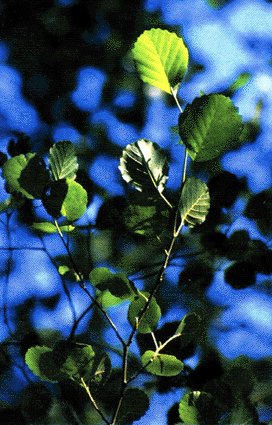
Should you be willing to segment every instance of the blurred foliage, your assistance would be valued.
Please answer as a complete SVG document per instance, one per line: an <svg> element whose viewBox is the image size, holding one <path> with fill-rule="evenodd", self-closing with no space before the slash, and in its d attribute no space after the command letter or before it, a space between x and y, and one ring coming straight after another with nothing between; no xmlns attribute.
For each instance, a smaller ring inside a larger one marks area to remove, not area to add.
<svg viewBox="0 0 272 425"><path fill-rule="evenodd" d="M163 354L173 354L180 360L188 359L200 350L200 361L194 369L186 366L180 376L144 380L145 391L150 394L155 391L168 394L175 388L183 387L210 394L221 413L232 409L232 419L226 418L226 425L244 413L237 410L237 399L244 411L250 410L253 423L259 424L255 408L271 407L272 398L271 388L272 374L271 360L244 362L243 367L227 360L216 350L209 336L209 327L221 311L206 299L206 291L211 285L216 272L223 269L225 282L237 291L256 284L259 273L271 278L272 268L272 256L268 238L272 231L272 200L271 189L253 195L248 189L245 181L221 168L219 161L215 159L206 163L193 164L190 170L207 175L211 206L206 221L189 234L185 232L177 244L176 259L183 258L185 262L179 269L176 283L166 279L165 288L158 291L156 297L164 315L170 304L182 311L187 308L201 315L202 325L191 340L175 339L163 350ZM77 71L81 66L90 65L105 71L107 78L102 97L102 107L110 106L119 89L131 89L137 98L130 108L113 107L114 113L121 120L142 128L146 118L142 85L136 79L128 52L133 42L143 30L157 25L168 29L157 14L150 14L143 10L143 2L126 2L122 0L100 1L78 0L68 7L61 7L54 1L9 0L1 3L1 39L9 44L10 52L9 63L19 69L22 74L24 95L36 108L42 120L50 127L60 121L67 121L77 128L81 134L93 138L97 149L117 157L121 150L111 142L103 125L90 126L89 113L80 110L71 102L70 95L75 88ZM103 200L94 224L82 224L68 236L75 261L86 279L95 264L107 262L114 268L128 271L133 278L144 280L148 290L161 265L163 250L169 239L169 225L173 220L171 212L164 210L159 202L150 210L149 200L142 197L135 201L135 195L108 197L107 193L90 180L87 171L94 154L93 150L82 141L78 148L80 167L75 180L88 192L88 206L96 194L102 196ZM49 297L31 297L25 302L14 308L4 305L4 323L9 332L0 345L1 392L4 400L0 407L0 419L2 424L100 423L100 419L91 407L83 390L72 382L61 382L58 386L33 382L33 377L22 365L22 358L30 347L37 345L53 346L63 335L55 329L36 329L31 317L35 307L43 305L49 316L60 301L60 293ZM104 347L120 361L121 353L116 347L116 340L107 337L107 325L98 312L86 310L79 320L75 318L69 336L77 341L91 344L97 348ZM12 157L30 152L30 145L43 154L52 146L52 141L44 133L31 139L26 135L15 132L8 145L8 154ZM238 200L244 201L244 216L256 223L266 240L255 239L244 229L231 231L233 209ZM79 288L70 259L64 253L51 256L52 266L67 266L71 274L62 276L61 289L69 301L69 293ZM120 369L115 368L103 391L95 395L108 411L118 398ZM39 220L38 211L31 201L17 196L18 222L30 224ZM164 341L172 335L180 322L168 319L154 333L157 341ZM259 133L260 125L258 118L246 124L242 139L253 143ZM156 217L154 228L161 231L159 244L154 237L155 231L137 220L139 209L143 217L143 207L145 218ZM151 334L138 334L138 343L142 355L153 345ZM168 412L168 424L179 424L178 405L174 405ZM11 254L4 265L1 275L10 275L16 264ZM244 83L241 79L223 92L231 95ZM9 382L11 368L22 371L15 382ZM208 1L215 8L223 7L228 1ZM31 235L46 242L37 229L31 229ZM143 393L137 395L143 405L143 412L148 407ZM76 331L83 318L85 322L84 331ZM1 166L6 162L7 156L1 152L0 159ZM131 358L130 368L134 370L138 360ZM46 197L50 205L50 192L55 188L49 187ZM169 196L177 201L178 193L172 192ZM122 412L124 424L131 419ZM6 227L8 233L10 214L8 210ZM70 299L71 312L76 309ZM127 220L134 209L133 220ZM169 268L175 265L174 257ZM51 249L43 246L46 252Z"/></svg>

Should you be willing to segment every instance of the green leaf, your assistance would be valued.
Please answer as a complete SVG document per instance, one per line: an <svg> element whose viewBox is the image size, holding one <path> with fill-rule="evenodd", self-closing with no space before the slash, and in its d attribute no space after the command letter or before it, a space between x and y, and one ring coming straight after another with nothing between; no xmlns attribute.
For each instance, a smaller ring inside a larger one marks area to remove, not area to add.
<svg viewBox="0 0 272 425"><path fill-rule="evenodd" d="M162 194L168 177L168 162L166 156L157 144L145 139L139 139L137 142L127 145L123 152L120 162L119 168L121 172L123 179L141 192L151 192L155 190Z"/></svg>
<svg viewBox="0 0 272 425"><path fill-rule="evenodd" d="M121 273L112 273L108 268L104 267L99 267L101 268L96 268L91 271L89 275L89 279L92 284L97 288L102 291L108 290L113 296L124 299L128 299L135 295L135 289L131 281L127 278L125 274Z"/></svg>
<svg viewBox="0 0 272 425"><path fill-rule="evenodd" d="M182 142L188 150L190 157L196 161L208 161L218 156L227 151L238 147L240 135L243 128L242 119L237 110L230 99L220 94L213 94L209 95L204 95L194 100L192 104L187 105L183 113L179 117L179 132Z"/></svg>
<svg viewBox="0 0 272 425"><path fill-rule="evenodd" d="M154 222L157 217L157 208L153 205L148 206L142 205L130 204L125 210L123 215L124 223L127 229L132 232L138 234L147 236L151 236L155 234L154 227Z"/></svg>
<svg viewBox="0 0 272 425"><path fill-rule="evenodd" d="M195 177L192 177L185 180L184 186L183 186L178 208L181 216L182 224L185 224L192 228L196 225L204 222L208 213L210 205L210 198L207 185L203 182Z"/></svg>
<svg viewBox="0 0 272 425"><path fill-rule="evenodd" d="M171 87L176 92L187 70L188 62L188 51L182 39L172 32L158 28L152 28L152 29L144 31L137 39L132 50L132 55L134 60L140 77L143 81L164 91L172 95Z"/></svg>
<svg viewBox="0 0 272 425"><path fill-rule="evenodd" d="M157 325L161 317L161 310L154 297L152 299L147 310L144 314L139 326L137 326L138 320L144 307L145 307L149 294L145 292L146 293L141 293L137 296L135 298L131 303L129 307L128 314L128 319L132 327L136 326L139 333L151 333Z"/></svg>
<svg viewBox="0 0 272 425"><path fill-rule="evenodd" d="M179 414L180 418L185 425L209 425L218 423L218 419L216 410L214 406L213 400L211 394L204 392L197 391L193 391L184 395L179 404Z"/></svg>
<svg viewBox="0 0 272 425"><path fill-rule="evenodd" d="M50 181L50 177L49 172L45 165L44 160L40 157L34 153L34 156L28 160L27 164L21 172L20 176L18 179L21 189L22 189L37 199L41 199L43 195L45 189L47 185Z"/></svg>
<svg viewBox="0 0 272 425"><path fill-rule="evenodd" d="M66 196L68 191L68 185L65 179L60 180L56 181L50 183L47 188L42 198L42 202L44 207L50 216L57 218L61 215L61 209Z"/></svg>
<svg viewBox="0 0 272 425"><path fill-rule="evenodd" d="M77 157L76 157L74 145L68 141L62 141L54 144L50 149L49 164L52 175L55 181L56 180L67 178L74 180L76 177L76 173L78 169Z"/></svg>
<svg viewBox="0 0 272 425"><path fill-rule="evenodd" d="M119 305L125 301L127 300L127 298L123 298L117 297L111 294L109 290L105 290L103 291L97 291L99 292L97 295L97 301L104 309L112 307Z"/></svg>
<svg viewBox="0 0 272 425"><path fill-rule="evenodd" d="M53 382L57 382L65 377L60 373L59 369L54 362L52 356L53 349L45 346L36 346L28 349L25 356L25 361L30 370L41 379L46 381Z"/></svg>
<svg viewBox="0 0 272 425"><path fill-rule="evenodd" d="M142 356L141 359L143 366L147 366L144 368L150 373L159 376L163 376L167 377L174 376L178 375L184 368L184 364L178 359L175 356L166 354L159 354L151 350L147 350Z"/></svg>
<svg viewBox="0 0 272 425"><path fill-rule="evenodd" d="M63 202L60 213L70 221L74 221L81 217L85 213L87 206L88 199L87 198L87 193L85 189L77 182L73 180L67 179L66 178L66 182L68 186L68 190Z"/></svg>
<svg viewBox="0 0 272 425"><path fill-rule="evenodd" d="M46 233L57 233L57 229L55 225L53 223L49 222L36 222L31 225L31 228L38 231ZM70 232L74 230L75 228L74 226L70 225L63 225L59 227L62 232Z"/></svg>
<svg viewBox="0 0 272 425"><path fill-rule="evenodd" d="M21 193L29 199L35 198L29 193L21 187L19 180L22 172L25 168L31 159L35 157L35 153L29 153L25 155L21 154L9 159L4 163L2 168L3 176L6 181L7 185L7 190L12 193L17 191Z"/></svg>
<svg viewBox="0 0 272 425"><path fill-rule="evenodd" d="M0 203L0 214L8 210L12 205L12 198L10 195L10 197L1 202Z"/></svg>
<svg viewBox="0 0 272 425"><path fill-rule="evenodd" d="M121 425L126 424L131 424L135 421L140 419L145 414L149 407L149 401L148 397L145 392L137 388L130 388L125 391L121 406L118 415L117 419L117 423Z"/></svg>

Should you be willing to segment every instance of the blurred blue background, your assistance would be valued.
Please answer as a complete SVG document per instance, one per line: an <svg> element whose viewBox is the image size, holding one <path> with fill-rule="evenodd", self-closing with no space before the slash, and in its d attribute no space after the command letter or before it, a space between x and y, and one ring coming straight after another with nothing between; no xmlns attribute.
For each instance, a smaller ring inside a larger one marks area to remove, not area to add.
<svg viewBox="0 0 272 425"><path fill-rule="evenodd" d="M14 65L13 45L5 36L0 43L0 151L6 152L9 140L19 131L31 137L32 149L46 153L46 141L71 140L81 153L88 146L88 157L80 159L96 189L85 216L79 220L79 225L94 224L104 198L125 194L125 187L121 180L118 166L121 149L144 136L170 152L171 164L168 189L178 190L183 153L176 134L169 130L177 124L179 111L162 92L144 86L144 97L139 99L137 90L119 79L113 95L106 97L109 78L114 79L114 64L99 68L99 56L106 53L99 50L95 63L82 60L73 76L73 82L68 90L55 98L53 103L46 106L50 111L50 120L35 106L35 96L30 97L26 88L27 83L40 102L48 94L50 82L39 68L26 82L24 71ZM272 153L271 144L272 122L272 3L264 0L233 0L215 9L205 0L144 0L145 16L159 16L163 25L172 26L181 33L190 51L190 66L188 75L178 92L182 103L190 102L202 93L225 92L242 73L248 75L247 83L233 93L233 101L245 121L259 119L260 131L255 141L245 143L236 151L225 154L220 160L222 168L246 180L250 193L256 194L272 187ZM42 239L22 225L18 213L0 215L1 312L0 341L5 341L8 336L17 334L18 306L31 301L30 322L35 330L54 328L64 336L68 336L75 321L88 306L88 300L78 286L71 286L67 295L66 286L55 268L45 248L47 243L52 257L65 254L58 238L47 236ZM224 270L232 261L218 261L218 269L206 293L208 302L220 308L220 312L210 325L210 337L221 354L230 360L244 354L257 361L272 355L272 322L271 277L258 272L256 285L240 290L234 289L224 281ZM233 224L220 227L230 236L237 230L246 230L251 238L263 241L270 249L271 243L268 235L264 235L253 220L242 216L247 200L240 197L231 209ZM119 38L96 7L96 32L81 31L87 46L105 44L111 36L116 43ZM180 391L176 390L168 396L156 394L152 402L156 407L156 417L152 408L140 424L152 424L164 423L167 408L180 399ZM28 384L18 364L11 369L0 385L2 399L12 403L18 390ZM145 111L142 123L122 119L122 113L131 110L140 100ZM68 108L75 108L84 119L85 129L81 128L63 112L65 104ZM104 246L106 252L110 251L109 242L99 233L92 238L91 247L93 251ZM184 262L181 258L178 265L170 268L167 275L168 283L174 286ZM162 320L178 320L188 309L188 305L171 308L171 314ZM112 308L112 316L126 334L127 330L126 321L119 308ZM54 3L60 14L75 5L76 1L59 0ZM128 53L123 59L123 71L136 79ZM85 332L91 312L78 325L77 333ZM107 264L107 258L95 253L93 263L97 265ZM0 182L0 203L8 197L1 177ZM188 365L195 368L199 358L197 354L187 360ZM48 307L42 300L52 298L52 306ZM112 55L110 42L106 54ZM69 73L63 62L63 73Z"/></svg>

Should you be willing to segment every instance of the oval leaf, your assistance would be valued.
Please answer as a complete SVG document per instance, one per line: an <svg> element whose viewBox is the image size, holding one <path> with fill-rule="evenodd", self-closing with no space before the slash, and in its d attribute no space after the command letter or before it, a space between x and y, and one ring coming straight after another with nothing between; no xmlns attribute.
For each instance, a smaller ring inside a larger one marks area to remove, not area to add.
<svg viewBox="0 0 272 425"><path fill-rule="evenodd" d="M224 152L238 147L240 137L243 127L242 119L229 97L219 94L204 95L194 100L192 104L186 106L185 110L179 117L179 132L182 142L187 147L190 157L196 161L208 161L218 156Z"/></svg>
<svg viewBox="0 0 272 425"><path fill-rule="evenodd" d="M128 318L131 325L133 327L136 325L139 333L151 333L156 327L161 316L161 310L154 297L152 299L147 310L144 315L141 321L139 326L137 326L137 323L142 311L146 304L148 295L147 292L136 297L131 303L129 307L128 314Z"/></svg>
<svg viewBox="0 0 272 425"><path fill-rule="evenodd" d="M145 392L137 388L131 388L125 391L121 406L118 415L117 421L119 425L126 424L131 424L135 421L139 419L145 414L149 407L149 401L148 397Z"/></svg>
<svg viewBox="0 0 272 425"><path fill-rule="evenodd" d="M186 180L183 187L180 199L178 208L181 216L182 224L186 224L190 227L194 227L195 225L200 224L204 222L209 210L210 204L210 198L207 185L203 182L197 178L191 177Z"/></svg>
<svg viewBox="0 0 272 425"><path fill-rule="evenodd" d="M216 424L218 423L218 419L216 411L212 402L212 398L211 394L204 392L197 391L193 391L184 395L179 404L179 414L180 418L185 425L205 425Z"/></svg>
<svg viewBox="0 0 272 425"><path fill-rule="evenodd" d="M68 186L68 190L63 202L60 213L68 219L66 220L72 221L76 220L82 216L86 211L88 199L86 190L76 181L69 179L65 179Z"/></svg>
<svg viewBox="0 0 272 425"><path fill-rule="evenodd" d="M175 356L166 354L159 354L151 350L148 350L143 354L141 358L143 366L145 366L146 371L152 374L159 376L163 376L167 377L174 376L178 375L184 368L184 364L178 359Z"/></svg>
<svg viewBox="0 0 272 425"><path fill-rule="evenodd" d="M186 72L188 64L188 51L182 39L174 33L158 28L152 28L152 29L144 31L137 40L132 51L132 55L135 62L140 77L143 81L164 91L171 94L171 88L177 90L179 85L183 78Z"/></svg>
<svg viewBox="0 0 272 425"><path fill-rule="evenodd" d="M120 160L120 164L119 168L121 172L123 179L141 192L148 192L156 190L160 193L162 193L168 177L168 162L166 156L157 144L145 139L139 139L137 142L127 145Z"/></svg>
<svg viewBox="0 0 272 425"><path fill-rule="evenodd" d="M58 180L64 178L75 179L78 168L77 157L76 157L74 145L68 141L62 141L56 143L50 148L49 163L50 169L54 180Z"/></svg>

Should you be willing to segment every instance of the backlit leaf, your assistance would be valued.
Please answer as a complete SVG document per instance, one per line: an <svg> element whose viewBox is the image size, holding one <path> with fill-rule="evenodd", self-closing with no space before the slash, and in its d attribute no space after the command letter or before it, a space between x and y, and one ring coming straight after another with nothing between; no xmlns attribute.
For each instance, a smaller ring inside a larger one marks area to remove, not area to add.
<svg viewBox="0 0 272 425"><path fill-rule="evenodd" d="M75 179L78 168L77 157L76 157L74 145L68 141L63 141L55 143L50 149L49 162L50 169L52 173L54 180L58 180L64 178Z"/></svg>
<svg viewBox="0 0 272 425"><path fill-rule="evenodd" d="M128 318L131 325L133 327L136 325L139 333L149 333L153 331L156 327L161 316L161 310L154 297L152 297L150 304L141 321L139 327L137 324L142 311L146 304L149 293L148 295L146 292L138 295L131 303L129 307L128 314Z"/></svg>
<svg viewBox="0 0 272 425"><path fill-rule="evenodd" d="M36 346L28 349L25 356L25 361L30 370L41 379L46 381L53 382L57 382L62 379L64 379L64 377L59 370L58 366L54 363L52 355L53 349L45 346Z"/></svg>
<svg viewBox="0 0 272 425"><path fill-rule="evenodd" d="M144 31L137 39L132 50L132 55L134 60L140 77L143 81L164 91L171 94L171 88L177 90L179 85L183 78L186 72L188 63L188 51L182 39L172 32L158 28L152 28L152 29Z"/></svg>
<svg viewBox="0 0 272 425"><path fill-rule="evenodd" d="M127 145L123 152L120 162L119 168L121 172L123 179L141 192L151 192L155 190L161 193L164 189L164 187L168 178L168 162L166 156L157 144L145 139L139 139L137 142Z"/></svg>
<svg viewBox="0 0 272 425"><path fill-rule="evenodd" d="M158 354L152 350L148 350L143 354L141 358L142 364L149 373L159 376L166 376L164 377L174 376L178 375L184 368L184 364L178 359L175 356L166 354Z"/></svg>
<svg viewBox="0 0 272 425"><path fill-rule="evenodd" d="M186 147L192 159L196 161L207 161L212 159L227 151L238 147L239 141L243 126L241 117L230 99L220 94L212 94L210 95L204 95L194 100L192 104L187 105L183 113L179 117L179 132L182 142Z"/></svg>
<svg viewBox="0 0 272 425"><path fill-rule="evenodd" d="M186 179L183 187L180 199L178 208L181 216L182 224L186 224L190 227L194 227L195 225L200 224L204 222L208 213L210 205L210 198L207 185L204 182L194 177Z"/></svg>
<svg viewBox="0 0 272 425"><path fill-rule="evenodd" d="M81 185L75 181L70 179L65 179L68 186L68 190L63 202L60 213L68 219L66 220L72 221L76 220L82 216L86 211L88 199L87 198L87 193L85 189Z"/></svg>

